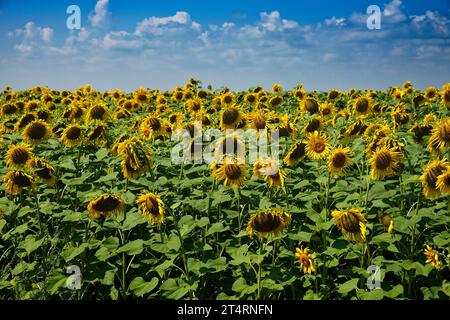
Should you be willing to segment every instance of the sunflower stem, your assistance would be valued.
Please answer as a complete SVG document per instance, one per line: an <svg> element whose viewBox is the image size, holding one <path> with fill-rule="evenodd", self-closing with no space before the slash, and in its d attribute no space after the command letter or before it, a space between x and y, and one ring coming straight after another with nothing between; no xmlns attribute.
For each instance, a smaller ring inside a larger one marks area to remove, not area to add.
<svg viewBox="0 0 450 320"><path fill-rule="evenodd" d="M263 239L259 238L259 254L258 265L257 284L257 300L261 300L262 288L261 278L262 270L263 252L263 248L264 242L263 244Z"/></svg>

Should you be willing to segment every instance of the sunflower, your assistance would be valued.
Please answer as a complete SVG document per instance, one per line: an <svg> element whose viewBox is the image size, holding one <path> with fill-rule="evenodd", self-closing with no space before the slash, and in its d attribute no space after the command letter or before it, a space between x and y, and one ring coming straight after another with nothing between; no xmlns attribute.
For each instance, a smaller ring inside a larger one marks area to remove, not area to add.
<svg viewBox="0 0 450 320"><path fill-rule="evenodd" d="M22 133L22 135L27 142L31 144L37 144L44 140L46 140L51 134L51 129L49 125L45 122L41 120L34 120L25 127Z"/></svg>
<svg viewBox="0 0 450 320"><path fill-rule="evenodd" d="M86 122L88 122L98 120L108 120L109 116L108 111L108 107L104 105L100 104L96 105L95 105L90 108L89 109L86 115Z"/></svg>
<svg viewBox="0 0 450 320"><path fill-rule="evenodd" d="M244 162L237 158L225 157L223 161L219 162L213 162L211 165L211 169L212 171L211 176L218 181L223 181L225 186L235 187L239 188L243 185L246 179L247 171L246 166Z"/></svg>
<svg viewBox="0 0 450 320"><path fill-rule="evenodd" d="M6 117L14 114L19 111L16 105L7 103L8 104L4 104L1 108L1 112L2 116L6 118Z"/></svg>
<svg viewBox="0 0 450 320"><path fill-rule="evenodd" d="M74 147L79 145L83 140L83 127L77 124L74 124L69 126L64 129L61 135L61 140L65 147Z"/></svg>
<svg viewBox="0 0 450 320"><path fill-rule="evenodd" d="M333 115L335 107L332 103L322 103L320 107L320 113L322 116L323 117L330 117Z"/></svg>
<svg viewBox="0 0 450 320"><path fill-rule="evenodd" d="M342 233L349 241L356 242L364 242L366 239L366 226L365 224L366 220L363 213L361 209L352 208L347 210L333 211L332 216L335 220L338 227Z"/></svg>
<svg viewBox="0 0 450 320"><path fill-rule="evenodd" d="M225 109L221 112L220 119L220 126L223 130L226 129L236 129L241 122L242 120L242 116L240 111L238 107L234 106L233 107L229 107Z"/></svg>
<svg viewBox="0 0 450 320"><path fill-rule="evenodd" d="M267 158L263 159L259 159L254 163L253 167L253 171L258 177L263 179L268 182L269 188L277 188L284 187L285 183L285 178L286 174L284 170L280 167L279 167L278 163L275 159L271 158Z"/></svg>
<svg viewBox="0 0 450 320"><path fill-rule="evenodd" d="M28 160L32 158L33 156L32 149L30 145L22 143L18 143L10 146L6 154L6 164L10 167L17 167L24 166Z"/></svg>
<svg viewBox="0 0 450 320"><path fill-rule="evenodd" d="M450 165L449 165L443 173L437 177L436 185L440 192L444 194L447 193L449 196L450 194Z"/></svg>
<svg viewBox="0 0 450 320"><path fill-rule="evenodd" d="M383 223L383 225L388 233L392 233L394 230L394 220L386 213L382 212L380 213L379 214L379 220L382 225Z"/></svg>
<svg viewBox="0 0 450 320"><path fill-rule="evenodd" d="M166 133L165 129L162 123L162 121L159 117L151 116L146 116L148 117L144 118L141 124L140 128L141 134L148 140L153 138L151 137L157 137L161 135L165 135Z"/></svg>
<svg viewBox="0 0 450 320"><path fill-rule="evenodd" d="M298 89L294 92L294 96L298 101L302 101L306 96L306 94L304 90L300 88Z"/></svg>
<svg viewBox="0 0 450 320"><path fill-rule="evenodd" d="M441 101L444 106L448 109L450 109L450 87L448 87L442 91L442 96Z"/></svg>
<svg viewBox="0 0 450 320"><path fill-rule="evenodd" d="M296 248L296 252L295 255L297 258L299 262L304 273L309 273L307 274L315 273L317 269L315 260L316 256L314 253L310 253L308 252L308 248L304 248L304 250L302 246L301 248Z"/></svg>
<svg viewBox="0 0 450 320"><path fill-rule="evenodd" d="M226 134L218 139L216 141L215 149L214 154L216 159L222 159L224 155L229 155L231 154L239 158L245 156L245 146L240 136L237 132L230 134Z"/></svg>
<svg viewBox="0 0 450 320"><path fill-rule="evenodd" d="M164 204L162 200L161 200L159 196L153 193L145 193L147 194L142 194L137 198L136 203L143 217L149 219L152 225L156 223L157 224L164 224Z"/></svg>
<svg viewBox="0 0 450 320"><path fill-rule="evenodd" d="M247 93L244 97L244 99L247 103L252 104L254 104L256 101L256 95L253 93Z"/></svg>
<svg viewBox="0 0 450 320"><path fill-rule="evenodd" d="M330 149L330 147L328 143L327 142L327 137L323 134L319 134L316 130L314 133L309 136L309 139L307 143L306 148L307 155L311 158L315 160L323 159L328 153Z"/></svg>
<svg viewBox="0 0 450 320"><path fill-rule="evenodd" d="M307 112L311 113L309 114L314 114L319 112L319 105L317 101L313 98L307 98L303 100L302 99L301 106L302 111Z"/></svg>
<svg viewBox="0 0 450 320"><path fill-rule="evenodd" d="M439 196L441 194L441 190L437 185L438 177L444 174L447 170L449 163L444 159L438 159L432 161L424 168L423 173L420 178L423 186L423 193L426 198L429 199Z"/></svg>
<svg viewBox="0 0 450 320"><path fill-rule="evenodd" d="M93 141L99 138L103 135L104 135L107 129L107 125L105 124L98 124L98 125L92 128L87 135L87 141L90 143L95 142Z"/></svg>
<svg viewBox="0 0 450 320"><path fill-rule="evenodd" d="M246 118L247 118L247 125L251 128L257 130L264 130L268 128L268 119L269 121L267 114L261 111L254 111L256 112L249 113Z"/></svg>
<svg viewBox="0 0 450 320"><path fill-rule="evenodd" d="M130 138L129 134L128 133L124 133L120 135L119 135L114 142L113 147L112 145L111 151L113 155L118 156L119 154L118 150L121 148L121 144L125 141Z"/></svg>
<svg viewBox="0 0 450 320"><path fill-rule="evenodd" d="M113 214L119 214L124 211L125 205L124 200L119 196L107 194L103 194L91 200L87 207L88 212L90 217L93 219L105 218Z"/></svg>
<svg viewBox="0 0 450 320"><path fill-rule="evenodd" d="M446 117L443 119L433 127L429 141L428 150L432 151L437 149L438 150L442 150L442 149L450 147L450 117Z"/></svg>
<svg viewBox="0 0 450 320"><path fill-rule="evenodd" d="M376 180L382 180L386 177L396 174L398 174L398 168L400 164L401 159L403 158L403 154L391 148L385 146L377 148L375 152L372 156L369 161L371 166L371 177Z"/></svg>
<svg viewBox="0 0 450 320"><path fill-rule="evenodd" d="M338 98L339 98L340 94L339 90L333 89L329 91L327 96L328 100L334 100Z"/></svg>
<svg viewBox="0 0 450 320"><path fill-rule="evenodd" d="M284 159L284 161L288 166L292 167L296 165L303 159L306 154L306 146L307 144L303 141L297 141L290 149Z"/></svg>
<svg viewBox="0 0 450 320"><path fill-rule="evenodd" d="M310 119L304 128L303 131L306 135L314 133L316 131L320 132L323 128L323 122L321 117L315 117Z"/></svg>
<svg viewBox="0 0 450 320"><path fill-rule="evenodd" d="M6 193L13 195L17 195L21 193L24 188L29 188L33 189L35 186L35 182L33 177L29 174L23 171L19 170L11 170L6 173L3 178L3 182L5 183L5 189Z"/></svg>
<svg viewBox="0 0 450 320"><path fill-rule="evenodd" d="M433 101L436 97L438 93L438 90L436 88L432 87L428 87L425 91L424 94L425 98L431 101Z"/></svg>
<svg viewBox="0 0 450 320"><path fill-rule="evenodd" d="M153 156L150 149L147 148L141 140L135 137L132 137L119 144L117 149L118 153L123 155L122 158L121 164L124 177L128 179L136 179L144 173L152 169L153 161Z"/></svg>
<svg viewBox="0 0 450 320"><path fill-rule="evenodd" d="M229 106L233 103L234 99L233 95L231 93L227 92L222 95L221 100L220 100L222 105Z"/></svg>
<svg viewBox="0 0 450 320"><path fill-rule="evenodd" d="M191 98L185 102L185 109L194 114L202 109L203 104L200 98Z"/></svg>
<svg viewBox="0 0 450 320"><path fill-rule="evenodd" d="M353 106L354 111L358 114L367 114L369 111L370 113L371 105L371 101L369 97L367 96L363 96L358 98L354 101Z"/></svg>
<svg viewBox="0 0 450 320"><path fill-rule="evenodd" d="M343 175L347 174L349 167L352 163L351 157L352 153L351 149L348 147L343 147L341 144L338 148L334 149L328 158L328 169L331 174L336 175Z"/></svg>
<svg viewBox="0 0 450 320"><path fill-rule="evenodd" d="M137 101L139 103L145 103L149 102L150 98L147 89L143 88L139 88L133 92L133 96L136 102Z"/></svg>
<svg viewBox="0 0 450 320"><path fill-rule="evenodd" d="M269 101L269 105L273 107L275 107L279 105L283 102L283 97L281 96L273 96L275 97L271 97Z"/></svg>
<svg viewBox="0 0 450 320"><path fill-rule="evenodd" d="M246 228L248 234L251 238L256 232L261 241L266 235L271 236L276 236L280 235L284 231L291 221L291 215L278 208L268 211L262 211L254 213L251 215Z"/></svg>
<svg viewBox="0 0 450 320"><path fill-rule="evenodd" d="M38 178L49 186L51 187L55 185L56 181L55 171L53 167L48 162L41 158L31 158L26 164L27 168L34 169L35 174Z"/></svg>
<svg viewBox="0 0 450 320"><path fill-rule="evenodd" d="M440 261L439 260L439 256L438 252L428 245L425 245L424 254L426 259L426 263L430 263L434 269L440 269L442 265Z"/></svg>

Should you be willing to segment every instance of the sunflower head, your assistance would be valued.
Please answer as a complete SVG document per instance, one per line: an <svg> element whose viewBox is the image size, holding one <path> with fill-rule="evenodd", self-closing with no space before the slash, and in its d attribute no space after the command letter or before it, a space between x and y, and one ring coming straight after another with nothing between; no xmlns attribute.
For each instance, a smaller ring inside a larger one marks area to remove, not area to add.
<svg viewBox="0 0 450 320"><path fill-rule="evenodd" d="M286 174L284 170L280 167L277 161L273 158L265 158L263 159L259 159L254 163L253 167L253 171L255 175L267 181L269 188L279 188L284 187L285 183L285 178Z"/></svg>
<svg viewBox="0 0 450 320"><path fill-rule="evenodd" d="M371 178L378 180L382 180L386 177L398 174L398 170L403 154L395 149L384 146L377 148L372 156L369 161L371 166Z"/></svg>
<svg viewBox="0 0 450 320"><path fill-rule="evenodd" d="M211 176L218 181L223 182L225 186L238 188L242 186L246 179L247 171L245 163L238 158L226 157L222 161L218 162L214 162L211 166L212 171Z"/></svg>
<svg viewBox="0 0 450 320"><path fill-rule="evenodd" d="M125 178L129 179L133 179L137 178L146 172L152 169L153 163L153 155L150 149L146 147L144 143L139 139L135 137L132 137L118 144L117 150L118 154L122 154L122 160L121 164L123 173Z"/></svg>
<svg viewBox="0 0 450 320"><path fill-rule="evenodd" d="M394 230L394 221L391 217L391 216L384 212L381 212L378 214L380 223L383 224L383 225L388 233L392 233Z"/></svg>
<svg viewBox="0 0 450 320"><path fill-rule="evenodd" d="M348 147L339 146L338 148L334 149L328 158L328 169L331 174L336 175L345 175L348 171L348 170L352 163L351 157L352 153L351 149Z"/></svg>
<svg viewBox="0 0 450 320"><path fill-rule="evenodd" d="M222 105L229 106L233 103L234 99L233 95L231 93L227 92L223 94L220 101Z"/></svg>
<svg viewBox="0 0 450 320"><path fill-rule="evenodd" d="M433 249L430 245L425 245L424 252L425 257L426 259L426 263L430 263L434 269L440 269L442 266L442 264L440 260L439 259L439 255L437 251Z"/></svg>
<svg viewBox="0 0 450 320"><path fill-rule="evenodd" d="M354 111L358 114L365 114L369 112L370 110L371 105L371 101L369 97L365 96L363 96L358 98L357 98L354 103L353 106Z"/></svg>
<svg viewBox="0 0 450 320"><path fill-rule="evenodd" d="M51 187L55 185L56 181L55 171L53 167L48 162L41 158L32 158L26 163L26 167L31 169L34 170L35 175L37 178Z"/></svg>
<svg viewBox="0 0 450 320"><path fill-rule="evenodd" d="M237 106L233 106L225 109L221 112L220 119L220 127L223 129L234 129L238 127L242 120L242 115L238 107Z"/></svg>
<svg viewBox="0 0 450 320"><path fill-rule="evenodd" d="M307 143L303 141L297 141L290 149L284 159L284 161L288 166L292 167L296 165L305 157L306 153L306 149Z"/></svg>
<svg viewBox="0 0 450 320"><path fill-rule="evenodd" d="M295 255L304 273L308 273L309 274L314 273L317 271L316 262L315 260L316 256L314 253L308 253L309 249L301 247L296 249Z"/></svg>
<svg viewBox="0 0 450 320"><path fill-rule="evenodd" d="M425 91L424 94L425 98L431 101L432 101L436 98L438 91L436 88L432 87L428 87Z"/></svg>
<svg viewBox="0 0 450 320"><path fill-rule="evenodd" d="M352 208L347 210L341 210L332 212L332 216L335 220L338 227L342 233L349 241L356 242L365 242L366 238L366 226L365 224L366 220L363 213L361 209Z"/></svg>
<svg viewBox="0 0 450 320"><path fill-rule="evenodd" d="M313 133L316 131L320 132L323 128L323 122L321 118L319 117L315 117L310 119L304 128L304 132L306 135L309 134Z"/></svg>
<svg viewBox="0 0 450 320"><path fill-rule="evenodd" d="M140 194L136 201L136 203L141 213L144 218L148 218L151 224L164 224L164 204L162 200L161 200L159 196L153 193Z"/></svg>
<svg viewBox="0 0 450 320"><path fill-rule="evenodd" d="M445 194L450 195L450 165L447 165L446 169L442 174L437 177L436 185L439 190L442 194Z"/></svg>
<svg viewBox="0 0 450 320"><path fill-rule="evenodd" d="M117 214L122 213L125 207L125 204L122 198L118 196L114 195L106 194L95 197L88 205L87 208L89 214L92 219L96 219L105 218L113 214Z"/></svg>
<svg viewBox="0 0 450 320"><path fill-rule="evenodd" d="M64 129L61 135L61 140L63 144L67 147L74 147L80 145L83 140L83 127L77 124L72 124Z"/></svg>
<svg viewBox="0 0 450 320"><path fill-rule="evenodd" d="M41 120L34 120L25 127L22 133L22 135L27 142L31 144L37 144L44 140L45 140L49 137L50 137L52 131L51 130L50 126L45 122Z"/></svg>
<svg viewBox="0 0 450 320"><path fill-rule="evenodd" d="M447 172L447 168L450 164L444 159L438 159L432 161L424 168L423 173L420 178L423 186L423 193L426 198L429 199L439 196L441 193L441 191L437 184L438 180L438 177L442 175Z"/></svg>
<svg viewBox="0 0 450 320"><path fill-rule="evenodd" d="M319 112L319 105L317 101L313 98L310 98L310 97L303 100L302 99L301 105L302 111L307 112L311 114L315 114Z"/></svg>
<svg viewBox="0 0 450 320"><path fill-rule="evenodd" d="M311 158L315 160L323 159L328 153L330 149L330 147L327 141L327 137L323 134L319 134L316 130L314 133L309 136L309 139L307 143L306 148L307 155Z"/></svg>
<svg viewBox="0 0 450 320"><path fill-rule="evenodd" d="M238 157L243 157L245 154L245 147L243 142L239 134L236 132L230 134L226 134L218 139L216 143L214 154L216 159L222 159L226 155L232 155Z"/></svg>
<svg viewBox="0 0 450 320"><path fill-rule="evenodd" d="M442 152L442 150L450 147L450 117L446 117L443 119L433 127L430 138L428 148L429 151L434 152L437 150Z"/></svg>
<svg viewBox="0 0 450 320"><path fill-rule="evenodd" d="M28 188L33 189L35 186L35 181L33 177L29 174L24 171L18 170L11 170L6 173L3 178L3 181L5 185L5 189L6 193L13 195L17 195L21 193L24 188Z"/></svg>
<svg viewBox="0 0 450 320"><path fill-rule="evenodd" d="M109 117L108 111L108 107L105 105L100 104L96 104L90 108L89 109L86 116L86 121L89 122L97 120L103 121L101 120L107 120Z"/></svg>
<svg viewBox="0 0 450 320"><path fill-rule="evenodd" d="M289 224L291 220L291 215L278 208L268 211L263 211L257 212L251 215L249 221L247 225L247 232L251 238L255 233L256 233L260 239L264 239L264 237L269 236L277 236L281 234L286 228Z"/></svg>
<svg viewBox="0 0 450 320"><path fill-rule="evenodd" d="M18 143L10 146L6 154L6 164L10 167L20 167L25 165L27 161L33 157L32 150L31 146L27 144L23 143Z"/></svg>

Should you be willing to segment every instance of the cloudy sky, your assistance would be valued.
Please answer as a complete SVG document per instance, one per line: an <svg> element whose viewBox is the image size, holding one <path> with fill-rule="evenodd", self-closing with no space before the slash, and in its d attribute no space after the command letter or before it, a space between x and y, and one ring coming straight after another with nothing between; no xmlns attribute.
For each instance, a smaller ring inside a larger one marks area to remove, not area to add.
<svg viewBox="0 0 450 320"><path fill-rule="evenodd" d="M301 82L309 90L348 89L352 87L382 89L392 85L400 85L407 79L421 89L429 85L438 86L450 81L450 0L393 0L382 1L348 0L344 1L258 0L229 0L225 1L183 0L120 1L116 0L59 0L23 1L0 0L0 88L10 84L15 90L32 87L38 84L60 89L72 89L89 83L99 90L119 88L129 91L142 86L152 88L169 89L183 84L192 76L216 87L225 85L235 89L246 89L255 85L269 86L277 81L288 89ZM68 5L77 4L81 10L81 30L69 30L65 24L69 16L66 12ZM371 30L366 27L368 5L378 5L381 10L381 30Z"/></svg>

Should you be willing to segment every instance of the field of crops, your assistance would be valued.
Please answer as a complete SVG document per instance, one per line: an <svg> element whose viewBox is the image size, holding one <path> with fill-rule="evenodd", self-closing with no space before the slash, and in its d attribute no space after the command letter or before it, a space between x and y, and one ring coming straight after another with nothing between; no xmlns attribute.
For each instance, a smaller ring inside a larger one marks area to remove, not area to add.
<svg viewBox="0 0 450 320"><path fill-rule="evenodd" d="M224 88L215 89L191 78L187 84L169 91L141 88L129 94L120 90L100 92L88 85L73 91L35 87L25 91L2 90L0 101L0 299L366 299L450 299L450 84L421 91L408 82L382 91L353 89L348 91L308 92L301 85L287 90L276 84L269 88L254 87L240 93Z"/></svg>

